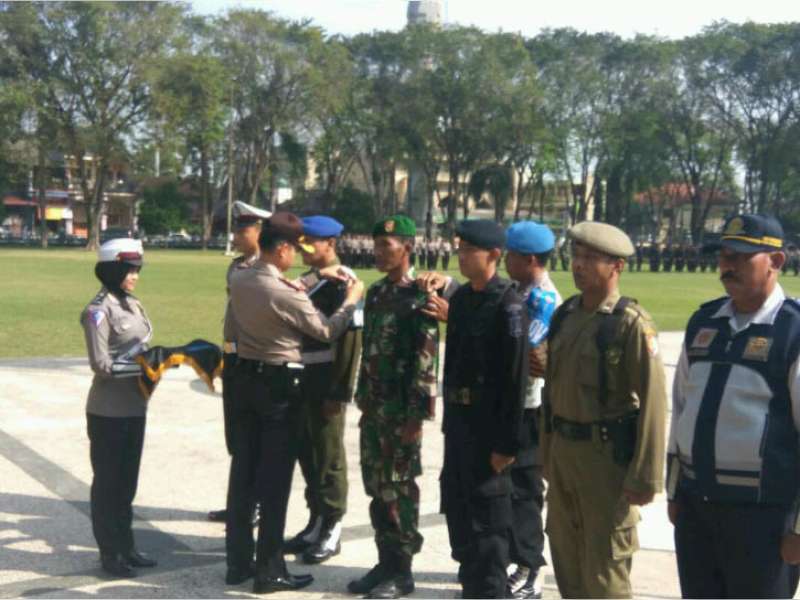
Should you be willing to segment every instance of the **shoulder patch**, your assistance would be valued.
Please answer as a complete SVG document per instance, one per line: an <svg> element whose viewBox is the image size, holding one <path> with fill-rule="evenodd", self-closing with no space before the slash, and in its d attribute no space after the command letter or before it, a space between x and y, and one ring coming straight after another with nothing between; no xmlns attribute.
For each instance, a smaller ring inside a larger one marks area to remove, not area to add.
<svg viewBox="0 0 800 600"><path fill-rule="evenodd" d="M518 303L515 303L505 306L507 314L509 331L511 337L518 338L523 335L522 318L522 305Z"/></svg>
<svg viewBox="0 0 800 600"><path fill-rule="evenodd" d="M653 358L657 356L659 352L658 335L654 328L647 326L644 330L645 339L649 355Z"/></svg>
<svg viewBox="0 0 800 600"><path fill-rule="evenodd" d="M93 324L95 328L99 327L103 321L106 317L105 312L101 310L95 310L89 310L87 317L89 322Z"/></svg>

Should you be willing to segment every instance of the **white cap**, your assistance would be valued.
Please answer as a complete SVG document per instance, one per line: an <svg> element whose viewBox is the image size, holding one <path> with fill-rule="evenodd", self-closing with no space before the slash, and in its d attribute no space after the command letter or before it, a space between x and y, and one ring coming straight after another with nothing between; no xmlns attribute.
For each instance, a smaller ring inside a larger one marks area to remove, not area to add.
<svg viewBox="0 0 800 600"><path fill-rule="evenodd" d="M232 208L232 217L238 224L243 225L253 224L259 220L271 218L272 214L271 212L248 204L241 201L234 201Z"/></svg>
<svg viewBox="0 0 800 600"><path fill-rule="evenodd" d="M98 250L98 262L113 262L117 261L129 263L134 265L141 266L143 258L143 248L141 240L129 238L116 238L103 243Z"/></svg>

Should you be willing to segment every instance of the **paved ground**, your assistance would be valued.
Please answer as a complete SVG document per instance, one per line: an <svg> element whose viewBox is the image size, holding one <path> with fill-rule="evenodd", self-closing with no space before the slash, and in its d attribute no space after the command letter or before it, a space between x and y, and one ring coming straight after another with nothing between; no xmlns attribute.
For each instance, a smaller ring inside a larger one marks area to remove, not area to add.
<svg viewBox="0 0 800 600"><path fill-rule="evenodd" d="M225 587L224 526L206 522L206 511L224 507L228 462L223 440L221 403L187 367L168 372L151 400L139 489L135 504L137 545L161 561L155 570L142 570L138 579L125 581L103 579L91 531L88 501L91 476L85 427L84 403L91 377L85 359L0 360L0 555L0 598L21 596L133 598L248 597L250 586ZM364 573L377 559L358 467L358 410L349 409L346 438L349 454L350 508L345 520L342 554L323 565L311 567L290 563L292 572L312 572L317 581L303 595L312 598L342 597L347 581ZM426 423L423 451L421 525L426 544L415 562L417 597L453 598L458 591L443 518L438 513L438 477L442 456L442 441L438 422ZM645 509L639 530L642 549L635 557L633 577L636 597L666 598L679 597L671 528L667 520L664 496ZM302 497L302 476L296 471L286 535L301 529L307 517ZM671 382L680 342L680 333L661 334L661 347ZM545 596L558 597L551 570L544 570Z"/></svg>

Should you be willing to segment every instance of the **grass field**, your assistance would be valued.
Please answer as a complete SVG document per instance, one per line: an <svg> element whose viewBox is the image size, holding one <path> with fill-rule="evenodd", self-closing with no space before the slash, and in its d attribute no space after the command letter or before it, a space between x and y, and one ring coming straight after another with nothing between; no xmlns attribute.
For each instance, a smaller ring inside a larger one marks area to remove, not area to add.
<svg viewBox="0 0 800 600"><path fill-rule="evenodd" d="M1 249L0 254L0 277L3 283L0 295L0 357L9 358L36 356L81 356L86 352L78 319L81 311L100 287L93 273L95 254L81 250L61 250ZM154 325L154 344L178 345L199 337L220 343L225 296L225 272L230 259L215 251L147 250L145 266L136 293L142 301ZM701 303L723 293L715 273L626 273L622 279L622 293L638 299L653 316L661 331L682 330L691 312ZM551 274L562 295L566 297L575 292L570 274L559 271ZM781 280L788 295L800 296L800 278L785 276ZM360 277L370 284L380 276L375 270L359 271ZM451 260L450 266L457 268L456 260ZM290 275L300 272L299 266Z"/></svg>

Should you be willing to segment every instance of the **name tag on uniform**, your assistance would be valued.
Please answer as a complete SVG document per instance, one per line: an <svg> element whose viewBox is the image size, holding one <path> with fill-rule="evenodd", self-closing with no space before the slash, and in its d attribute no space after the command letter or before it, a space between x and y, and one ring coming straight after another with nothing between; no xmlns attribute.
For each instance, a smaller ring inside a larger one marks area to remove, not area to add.
<svg viewBox="0 0 800 600"><path fill-rule="evenodd" d="M744 359L762 361L766 362L768 359L769 352L772 342L772 338L762 337L750 337L748 341L742 356Z"/></svg>
<svg viewBox="0 0 800 600"><path fill-rule="evenodd" d="M695 336L687 352L688 356L699 357L708 355L710 346L718 332L718 330L713 328L701 328Z"/></svg>

